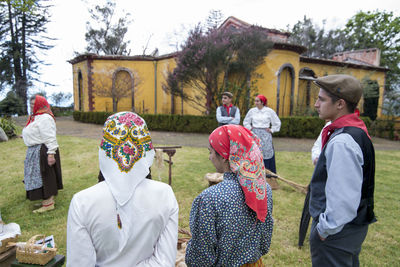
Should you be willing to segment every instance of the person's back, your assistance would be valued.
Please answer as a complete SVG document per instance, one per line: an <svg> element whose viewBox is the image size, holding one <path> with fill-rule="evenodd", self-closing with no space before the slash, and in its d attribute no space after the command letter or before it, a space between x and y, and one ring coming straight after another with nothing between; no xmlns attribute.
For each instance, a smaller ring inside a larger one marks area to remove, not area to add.
<svg viewBox="0 0 400 267"><path fill-rule="evenodd" d="M143 119L134 113L128 112L121 112L110 116L104 124L103 135L99 148L99 167L104 181L97 184L74 195L69 208L67 227L67 266L174 266L177 249L178 225L178 205L171 187L166 184L147 179L155 154L149 131Z"/></svg>
<svg viewBox="0 0 400 267"><path fill-rule="evenodd" d="M98 266L123 266L123 263L129 263L129 266L135 266L140 263L149 266L152 261L141 262L152 257L151 251L163 240L158 240L161 235L175 239L176 233L173 229L168 228L168 223L171 216L178 213L178 206L175 200L171 187L167 184L151 180L145 179L138 186L134 195L126 205L128 209L132 210L130 221L133 231L124 245L122 242L118 227L116 227L116 220L110 220L110 214L115 213L115 203L112 195L105 182L99 183L74 195L71 204L69 219L75 221L83 226L78 233L72 234L80 239L75 240L72 238L68 238L68 266L88 266L95 261ZM165 247L171 249L168 251L155 249L154 259L161 265L166 264L176 252L176 247ZM84 250L74 251L74 244L78 242L89 241L84 238L85 234L89 236L93 245ZM72 229L68 228L68 236Z"/></svg>

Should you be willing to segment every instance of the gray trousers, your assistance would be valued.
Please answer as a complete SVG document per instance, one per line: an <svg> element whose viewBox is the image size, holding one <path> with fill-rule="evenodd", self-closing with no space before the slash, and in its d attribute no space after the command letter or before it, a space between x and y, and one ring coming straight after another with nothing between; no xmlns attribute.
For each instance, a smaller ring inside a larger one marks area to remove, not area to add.
<svg viewBox="0 0 400 267"><path fill-rule="evenodd" d="M324 242L320 240L316 226L317 222L313 219L310 236L310 247L312 263L312 267L318 267L341 266L357 267L360 265L359 260L359 254L361 250L361 246L367 234L368 229L368 225L360 225L346 224L340 232L336 234L328 236Z"/></svg>

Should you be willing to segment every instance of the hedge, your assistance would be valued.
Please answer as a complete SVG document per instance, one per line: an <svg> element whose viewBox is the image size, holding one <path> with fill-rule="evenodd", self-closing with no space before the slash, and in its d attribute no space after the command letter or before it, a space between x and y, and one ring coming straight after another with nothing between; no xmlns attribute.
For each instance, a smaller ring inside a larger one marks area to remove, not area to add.
<svg viewBox="0 0 400 267"><path fill-rule="evenodd" d="M189 132L196 133L211 133L218 125L215 116L174 115L162 114L139 114L146 122L149 129L157 131ZM317 117L310 117L292 116L290 117L284 117L280 118L282 123L280 131L274 134L274 136L281 137L304 138L317 138L321 130L324 125L324 121ZM88 112L74 111L73 116L74 120L86 123L104 124L108 116L112 115L112 112ZM388 133L386 137L393 137L393 125L389 127L386 121L375 123L380 120L376 120L373 124L369 117L361 117L372 135L383 135L382 131L391 130L391 134Z"/></svg>
<svg viewBox="0 0 400 267"><path fill-rule="evenodd" d="M215 116L176 115L158 114L139 114L146 122L149 129L156 131L192 132L195 133L211 133L218 125ZM282 123L280 132L274 133L274 136L281 137L304 138L309 138L316 139L324 125L324 121L317 117L307 117L294 116L281 118ZM74 111L73 116L74 120L89 123L104 124L106 118L114 113L110 112L88 112ZM368 129L371 126L371 120L367 117L362 117Z"/></svg>

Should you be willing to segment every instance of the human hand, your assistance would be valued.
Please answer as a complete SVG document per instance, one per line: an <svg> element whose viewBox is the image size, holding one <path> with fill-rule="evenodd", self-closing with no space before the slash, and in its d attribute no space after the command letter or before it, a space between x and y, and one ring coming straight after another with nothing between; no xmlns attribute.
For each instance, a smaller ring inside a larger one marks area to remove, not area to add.
<svg viewBox="0 0 400 267"><path fill-rule="evenodd" d="M266 131L270 133L272 133L271 129L270 128L266 128Z"/></svg>
<svg viewBox="0 0 400 267"><path fill-rule="evenodd" d="M317 163L319 158L318 157L313 160L313 162L314 167Z"/></svg>
<svg viewBox="0 0 400 267"><path fill-rule="evenodd" d="M322 237L318 234L321 241L325 241L327 239Z"/></svg>
<svg viewBox="0 0 400 267"><path fill-rule="evenodd" d="M48 159L47 157L48 165L50 166L54 165L56 162L54 155L55 154L48 154Z"/></svg>

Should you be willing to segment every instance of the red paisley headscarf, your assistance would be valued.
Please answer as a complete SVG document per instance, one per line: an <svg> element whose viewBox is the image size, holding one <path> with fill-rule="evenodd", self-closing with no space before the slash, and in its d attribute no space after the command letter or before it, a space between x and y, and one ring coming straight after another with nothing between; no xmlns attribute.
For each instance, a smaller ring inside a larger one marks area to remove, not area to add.
<svg viewBox="0 0 400 267"><path fill-rule="evenodd" d="M215 151L224 158L228 159L231 171L236 174L245 196L245 202L251 209L255 211L259 220L265 222L268 210L267 183L265 177L265 171L262 154L260 148L260 141L258 137L254 135L251 131L240 125L225 125L219 127L212 132L209 137L210 144Z"/></svg>
<svg viewBox="0 0 400 267"><path fill-rule="evenodd" d="M51 110L50 106L46 99L42 96L38 95L36 95L33 110L32 115L29 116L25 127L29 125L30 123L34 121L36 115L39 115L47 113L48 114L52 116L55 121L55 117Z"/></svg>
<svg viewBox="0 0 400 267"><path fill-rule="evenodd" d="M325 145L328 141L331 135L334 131L336 129L342 128L348 126L358 127L359 128L363 130L367 135L370 138L368 131L364 123L359 117L356 113L352 113L343 116L337 119L323 129L322 134L322 143L321 150L323 149Z"/></svg>
<svg viewBox="0 0 400 267"><path fill-rule="evenodd" d="M256 96L256 97L260 99L264 106L268 105L267 104L267 99L264 95L260 94Z"/></svg>

